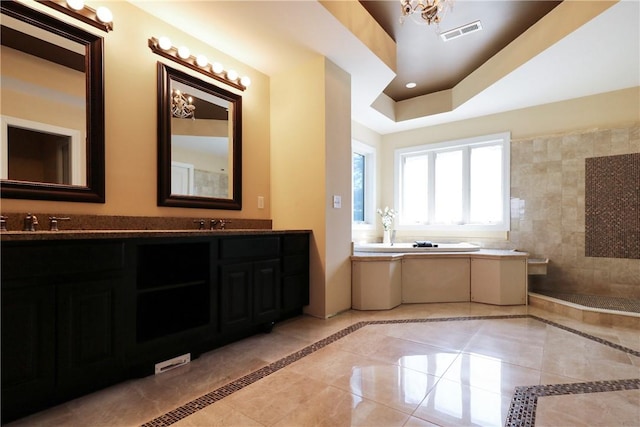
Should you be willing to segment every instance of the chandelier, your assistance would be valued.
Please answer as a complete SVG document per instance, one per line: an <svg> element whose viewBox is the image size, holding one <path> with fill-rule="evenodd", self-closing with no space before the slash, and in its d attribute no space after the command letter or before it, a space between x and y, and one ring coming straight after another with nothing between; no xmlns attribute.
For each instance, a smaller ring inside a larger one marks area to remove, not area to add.
<svg viewBox="0 0 640 427"><path fill-rule="evenodd" d="M416 22L422 22L415 19L417 15L429 25L433 23L437 25L448 8L451 8L452 0L400 0L402 11L402 15L399 20L402 24L407 16L412 16Z"/></svg>
<svg viewBox="0 0 640 427"><path fill-rule="evenodd" d="M185 119L187 118L191 118L195 121L195 108L196 108L193 104L193 98L189 96L185 96L180 90L173 90L171 98L171 109L172 117Z"/></svg>

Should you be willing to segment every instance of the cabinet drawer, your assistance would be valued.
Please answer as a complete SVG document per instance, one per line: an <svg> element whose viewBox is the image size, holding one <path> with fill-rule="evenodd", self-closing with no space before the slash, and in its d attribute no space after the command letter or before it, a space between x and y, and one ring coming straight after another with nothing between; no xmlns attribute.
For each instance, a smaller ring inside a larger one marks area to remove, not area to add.
<svg viewBox="0 0 640 427"><path fill-rule="evenodd" d="M284 236L283 241L283 253L286 255L298 253L307 253L309 249L309 234L292 234Z"/></svg>
<svg viewBox="0 0 640 427"><path fill-rule="evenodd" d="M2 278L6 279L92 272L120 269L124 268L124 252L123 243L98 243L94 242L78 244L57 242L51 245L3 245L2 252Z"/></svg>
<svg viewBox="0 0 640 427"><path fill-rule="evenodd" d="M260 257L278 257L280 248L280 239L276 236L271 237L243 238L234 238L222 239L220 242L220 258L223 259Z"/></svg>

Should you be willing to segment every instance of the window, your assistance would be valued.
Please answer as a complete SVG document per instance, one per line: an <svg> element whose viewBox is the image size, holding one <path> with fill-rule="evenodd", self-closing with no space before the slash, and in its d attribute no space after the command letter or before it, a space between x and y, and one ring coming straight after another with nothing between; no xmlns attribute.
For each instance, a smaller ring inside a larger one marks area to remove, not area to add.
<svg viewBox="0 0 640 427"><path fill-rule="evenodd" d="M366 164L365 162L366 158L364 154L353 152L353 173L353 222L364 222L365 218L365 182Z"/></svg>
<svg viewBox="0 0 640 427"><path fill-rule="evenodd" d="M354 226L364 226L373 225L373 220L375 185L375 149L372 147L354 140L352 143L352 198L353 214L352 219Z"/></svg>
<svg viewBox="0 0 640 427"><path fill-rule="evenodd" d="M399 224L400 228L455 230L487 230L504 231L509 230L509 197L510 133L503 133L494 135L412 147L396 150L395 156L396 172L396 204L399 208Z"/></svg>

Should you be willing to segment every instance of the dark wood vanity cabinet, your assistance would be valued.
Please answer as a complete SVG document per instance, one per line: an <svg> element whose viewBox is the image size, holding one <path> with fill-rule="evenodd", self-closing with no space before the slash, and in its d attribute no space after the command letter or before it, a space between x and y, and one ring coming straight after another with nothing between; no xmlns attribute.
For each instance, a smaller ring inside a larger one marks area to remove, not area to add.
<svg viewBox="0 0 640 427"><path fill-rule="evenodd" d="M215 235L186 237L135 237L102 239L3 241L1 249L2 355L2 421L6 422L91 391L134 377L153 374L155 364L186 353L194 358L203 352L260 331L269 331L274 322L303 313L302 307L308 303L309 269L309 232L273 232L272 233Z"/></svg>
<svg viewBox="0 0 640 427"><path fill-rule="evenodd" d="M2 421L24 415L36 410L97 389L121 380L124 366L124 319L117 312L125 303L122 297L125 270L123 243L83 242L23 242L2 245L2 326Z"/></svg>

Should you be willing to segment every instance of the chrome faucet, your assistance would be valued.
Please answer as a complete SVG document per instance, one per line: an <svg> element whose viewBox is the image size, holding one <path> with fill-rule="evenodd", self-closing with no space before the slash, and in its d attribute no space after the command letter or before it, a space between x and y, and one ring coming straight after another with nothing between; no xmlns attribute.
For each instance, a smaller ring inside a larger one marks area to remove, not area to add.
<svg viewBox="0 0 640 427"><path fill-rule="evenodd" d="M38 220L36 216L30 213L28 213L24 219L24 222L23 231L31 231L31 232L35 231L35 226L39 225L38 224Z"/></svg>
<svg viewBox="0 0 640 427"><path fill-rule="evenodd" d="M50 220L49 226L49 230L52 231L59 231L58 226L58 221L67 221L71 219L72 218L66 217L58 217L52 216L54 217L49 217L49 222Z"/></svg>
<svg viewBox="0 0 640 427"><path fill-rule="evenodd" d="M210 222L210 230L214 230L216 229L216 225L220 225L218 229L223 230L225 229L226 224L231 222L231 221L223 219L215 220L217 219L212 219Z"/></svg>
<svg viewBox="0 0 640 427"><path fill-rule="evenodd" d="M0 231L7 231L7 227L6 222L8 218L9 217L3 216L5 215L0 215Z"/></svg>
<svg viewBox="0 0 640 427"><path fill-rule="evenodd" d="M198 229L200 230L204 230L205 228L205 221L204 219L200 219L198 220L194 220L193 222L198 224Z"/></svg>

